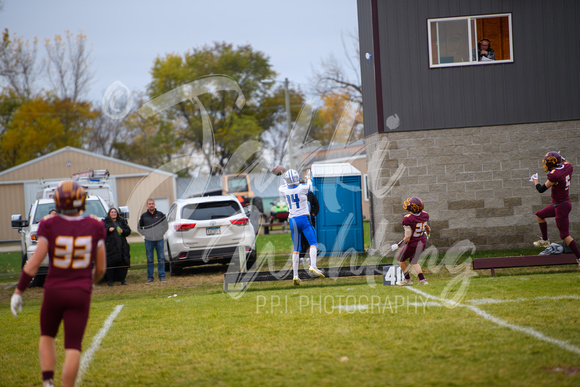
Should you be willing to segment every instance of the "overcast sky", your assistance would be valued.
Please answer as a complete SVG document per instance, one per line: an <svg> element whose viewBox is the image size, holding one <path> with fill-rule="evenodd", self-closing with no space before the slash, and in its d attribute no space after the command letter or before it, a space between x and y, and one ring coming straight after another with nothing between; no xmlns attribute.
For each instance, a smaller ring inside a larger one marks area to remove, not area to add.
<svg viewBox="0 0 580 387"><path fill-rule="evenodd" d="M344 58L343 39L352 52L352 42L348 37L357 33L356 0L244 0L3 0L0 12L0 27L27 39L49 39L68 30L75 34L81 31L86 35L92 58L91 69L95 75L88 99L100 100L108 86L118 80L132 90L144 91L150 80L150 70L155 58L170 53L183 54L194 47L198 48L216 41L242 45L248 44L267 55L280 80L287 77L291 83L299 84L304 91L316 67L332 53L339 58Z"/></svg>

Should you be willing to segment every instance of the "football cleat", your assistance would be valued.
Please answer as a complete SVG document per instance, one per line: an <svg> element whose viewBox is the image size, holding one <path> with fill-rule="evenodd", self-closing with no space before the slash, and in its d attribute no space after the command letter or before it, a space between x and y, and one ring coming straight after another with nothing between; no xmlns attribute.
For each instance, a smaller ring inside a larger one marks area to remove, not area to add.
<svg viewBox="0 0 580 387"><path fill-rule="evenodd" d="M539 255L546 255L561 254L563 251L563 246L560 245L555 243L551 243L545 250L539 253Z"/></svg>
<svg viewBox="0 0 580 387"><path fill-rule="evenodd" d="M413 284L411 279L407 279L400 281L396 282L396 285L403 286L409 286Z"/></svg>
<svg viewBox="0 0 580 387"><path fill-rule="evenodd" d="M77 183L71 180L63 181L59 183L54 193L54 199L57 212L63 212L84 211L85 209L86 193L83 187Z"/></svg>
<svg viewBox="0 0 580 387"><path fill-rule="evenodd" d="M319 278L325 278L325 276L319 269L312 266L309 267L309 272L315 275Z"/></svg>
<svg viewBox="0 0 580 387"><path fill-rule="evenodd" d="M300 177L297 171L293 169L289 169L291 170L286 171L284 175L284 179L287 185L289 186L293 186L299 184L300 181Z"/></svg>
<svg viewBox="0 0 580 387"><path fill-rule="evenodd" d="M541 239L532 243L536 247L541 247L546 248L550 246L550 242L549 240L545 240Z"/></svg>
<svg viewBox="0 0 580 387"><path fill-rule="evenodd" d="M425 279L419 281L419 285L428 285L428 281Z"/></svg>
<svg viewBox="0 0 580 387"><path fill-rule="evenodd" d="M405 202L404 200L403 207L404 209L409 211L412 213L417 214L421 212L424 208L424 206L423 202L420 198L416 197L408 197Z"/></svg>
<svg viewBox="0 0 580 387"><path fill-rule="evenodd" d="M542 162L544 171L549 171L553 169L561 166L562 162L562 158L559 152L557 152L551 151L546 154Z"/></svg>
<svg viewBox="0 0 580 387"><path fill-rule="evenodd" d="M294 276L293 279L293 285L298 286L300 286L300 282L301 282L300 278L298 276Z"/></svg>

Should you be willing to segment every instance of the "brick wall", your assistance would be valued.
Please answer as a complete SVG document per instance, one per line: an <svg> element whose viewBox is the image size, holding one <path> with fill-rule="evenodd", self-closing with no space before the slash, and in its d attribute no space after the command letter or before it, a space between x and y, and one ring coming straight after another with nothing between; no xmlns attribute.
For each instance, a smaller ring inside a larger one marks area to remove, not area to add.
<svg viewBox="0 0 580 387"><path fill-rule="evenodd" d="M573 208L570 217L570 235L580 242L580 204L578 198L580 191L580 121L561 122L409 132L398 132L375 134L366 139L367 159L370 190L372 194L372 222L373 234L372 247L385 254L391 244L399 241L403 234L401 219L406 213L401 204L408 196L418 196L425 202L425 210L430 214L433 244L442 252L460 240L469 239L480 250L529 247L541 236L534 213L551 202L549 190L540 195L529 180L530 175L537 172L542 183L546 180L541 162L546 152L553 150L558 151L576 168L570 191ZM561 243L554 219L548 221L550 241Z"/></svg>

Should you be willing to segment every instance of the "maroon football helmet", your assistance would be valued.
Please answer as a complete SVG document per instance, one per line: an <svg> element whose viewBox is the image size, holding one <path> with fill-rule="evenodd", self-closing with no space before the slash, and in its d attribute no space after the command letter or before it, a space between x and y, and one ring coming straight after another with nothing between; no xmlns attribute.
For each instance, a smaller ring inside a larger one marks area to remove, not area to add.
<svg viewBox="0 0 580 387"><path fill-rule="evenodd" d="M84 211L85 209L86 193L83 187L77 183L69 180L70 181L63 181L59 183L54 195L54 199L57 211L66 213L69 212Z"/></svg>
<svg viewBox="0 0 580 387"><path fill-rule="evenodd" d="M559 152L551 151L546 154L542 162L544 171L549 171L557 167L561 166L562 162L562 158Z"/></svg>
<svg viewBox="0 0 580 387"><path fill-rule="evenodd" d="M416 197L409 197L404 201L403 205L404 209L416 214L420 212L424 209L424 205L422 200L420 198Z"/></svg>

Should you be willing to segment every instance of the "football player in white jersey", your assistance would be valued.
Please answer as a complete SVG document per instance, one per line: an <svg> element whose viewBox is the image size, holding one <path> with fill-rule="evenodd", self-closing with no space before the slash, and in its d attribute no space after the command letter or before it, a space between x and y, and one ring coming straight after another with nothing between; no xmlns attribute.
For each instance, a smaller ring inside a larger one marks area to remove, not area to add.
<svg viewBox="0 0 580 387"><path fill-rule="evenodd" d="M300 283L300 279L298 275L299 263L299 257L301 238L300 231L304 234L310 246L310 263L309 272L321 278L325 277L323 273L317 268L317 244L315 232L308 218L309 211L307 195L309 191L308 185L304 184L300 184L300 176L296 170L291 169L285 172L284 177L285 184L280 186L279 190L286 199L289 209L289 221L294 250L292 255L293 269L293 283L298 286Z"/></svg>

